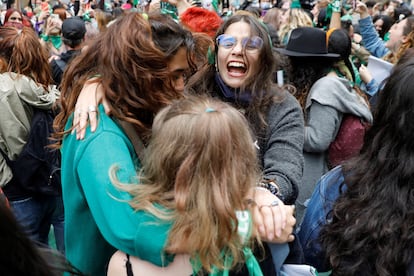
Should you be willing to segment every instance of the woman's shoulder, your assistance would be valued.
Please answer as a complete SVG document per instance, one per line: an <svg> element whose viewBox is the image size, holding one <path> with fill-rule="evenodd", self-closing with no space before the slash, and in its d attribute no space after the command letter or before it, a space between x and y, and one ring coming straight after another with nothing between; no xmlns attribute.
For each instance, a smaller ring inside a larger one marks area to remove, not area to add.
<svg viewBox="0 0 414 276"><path fill-rule="evenodd" d="M350 90L351 88L350 82L347 79L341 78L337 76L332 74L329 74L321 78L314 83L311 88L311 94L313 90L314 90L322 88L328 89L341 90L347 89L345 90Z"/></svg>
<svg viewBox="0 0 414 276"><path fill-rule="evenodd" d="M323 104L326 102L330 102L330 100L335 100L339 98L344 98L348 94L352 93L352 88L348 80L335 76L329 75L321 78L314 83L311 88L309 94L307 98L306 106L307 108L311 104L311 100L315 100Z"/></svg>
<svg viewBox="0 0 414 276"><path fill-rule="evenodd" d="M276 95L272 104L269 109L269 116L285 116L286 113L297 112L302 113L302 110L298 101L288 90L281 90L276 92Z"/></svg>
<svg viewBox="0 0 414 276"><path fill-rule="evenodd" d="M96 130L93 132L91 131L90 126L86 126L86 130L84 139L78 141L82 144L87 144L91 142L97 138L109 141L112 140L126 140L124 141L129 142L128 138L122 129L122 128L112 117L105 113L102 104L98 108L98 122ZM69 131L72 127L73 121L73 114L67 122L65 127L65 131ZM71 136L76 137L76 135L68 132L67 136Z"/></svg>

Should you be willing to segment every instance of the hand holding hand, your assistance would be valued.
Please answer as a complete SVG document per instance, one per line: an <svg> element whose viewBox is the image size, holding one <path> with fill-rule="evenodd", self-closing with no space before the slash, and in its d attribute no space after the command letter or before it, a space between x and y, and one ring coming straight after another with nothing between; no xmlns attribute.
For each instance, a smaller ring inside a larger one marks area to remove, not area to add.
<svg viewBox="0 0 414 276"><path fill-rule="evenodd" d="M294 210L294 206L287 206L277 197L268 191L259 189L255 193L255 200L256 204L253 210L255 227L262 240L272 242L282 243L292 241L294 237L292 233L296 220L293 215Z"/></svg>

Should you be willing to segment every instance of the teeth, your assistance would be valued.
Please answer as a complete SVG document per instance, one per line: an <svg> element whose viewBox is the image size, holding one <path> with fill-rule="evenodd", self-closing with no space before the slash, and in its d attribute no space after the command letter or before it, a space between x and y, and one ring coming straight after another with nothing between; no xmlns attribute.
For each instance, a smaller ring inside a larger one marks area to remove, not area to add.
<svg viewBox="0 0 414 276"><path fill-rule="evenodd" d="M229 61L228 66L234 67L238 67L245 68L245 64L240 62L230 62Z"/></svg>

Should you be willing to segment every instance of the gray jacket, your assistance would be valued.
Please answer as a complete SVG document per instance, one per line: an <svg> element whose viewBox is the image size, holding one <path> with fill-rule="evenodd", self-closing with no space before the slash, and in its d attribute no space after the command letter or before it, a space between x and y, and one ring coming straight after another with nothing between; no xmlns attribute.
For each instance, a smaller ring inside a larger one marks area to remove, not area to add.
<svg viewBox="0 0 414 276"><path fill-rule="evenodd" d="M315 82L310 91L307 99L305 115L306 119L304 151L305 163L302 185L299 196L299 202L303 204L311 195L317 182L324 173L328 172L327 155L327 151L331 143L335 138L340 127L343 115L346 113L355 115L360 117L372 124L372 114L365 100L360 96L356 92L350 85L348 80L333 76L326 76Z"/></svg>
<svg viewBox="0 0 414 276"><path fill-rule="evenodd" d="M303 154L304 132L304 127L303 114L300 106L297 100L289 93L285 93L284 101L274 104L270 109L268 113L267 120L268 127L265 142L260 144L260 151L263 170L263 177L267 179L275 179L279 187L285 203L294 203L300 189L304 164Z"/></svg>

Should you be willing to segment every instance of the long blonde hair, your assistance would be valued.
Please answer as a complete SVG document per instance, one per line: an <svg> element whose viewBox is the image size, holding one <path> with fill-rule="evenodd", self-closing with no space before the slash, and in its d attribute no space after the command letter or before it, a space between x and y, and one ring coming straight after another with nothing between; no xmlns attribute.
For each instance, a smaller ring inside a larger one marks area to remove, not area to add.
<svg viewBox="0 0 414 276"><path fill-rule="evenodd" d="M295 9L290 9L290 12L288 21L284 23L280 26L279 33L279 37L282 43L287 43L291 31L299 27L313 27L313 23L312 20L308 14L302 9L301 9L293 8Z"/></svg>
<svg viewBox="0 0 414 276"><path fill-rule="evenodd" d="M172 252L185 252L198 259L205 270L210 272L213 266L220 269L229 269L244 262L241 240L237 232L237 220L235 211L247 209L246 198L260 177L257 165L256 152L247 121L239 111L223 102L204 97L187 97L160 111L154 120L152 138L147 149L140 175L140 185L122 185L133 197L130 204L134 209L147 211L162 219L172 221L172 226L165 251ZM223 253L232 256L233 262L229 268L224 265ZM161 210L160 205L166 208Z"/></svg>

